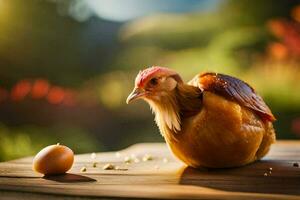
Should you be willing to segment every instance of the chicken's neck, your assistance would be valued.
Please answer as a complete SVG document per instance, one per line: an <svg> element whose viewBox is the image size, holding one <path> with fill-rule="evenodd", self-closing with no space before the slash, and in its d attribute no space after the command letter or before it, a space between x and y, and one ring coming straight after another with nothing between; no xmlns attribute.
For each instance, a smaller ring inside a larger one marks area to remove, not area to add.
<svg viewBox="0 0 300 200"><path fill-rule="evenodd" d="M178 85L175 92L181 118L187 118L197 114L198 113L199 113L202 107L202 91L197 87L185 84L178 84Z"/></svg>
<svg viewBox="0 0 300 200"><path fill-rule="evenodd" d="M178 84L176 88L172 91L164 95L158 100L150 100L148 101L152 109L155 114L155 120L159 128L162 135L164 136L166 135L179 133L181 130L181 124L183 119L190 117L200 112L202 104L202 93L200 89L196 87L185 84Z"/></svg>

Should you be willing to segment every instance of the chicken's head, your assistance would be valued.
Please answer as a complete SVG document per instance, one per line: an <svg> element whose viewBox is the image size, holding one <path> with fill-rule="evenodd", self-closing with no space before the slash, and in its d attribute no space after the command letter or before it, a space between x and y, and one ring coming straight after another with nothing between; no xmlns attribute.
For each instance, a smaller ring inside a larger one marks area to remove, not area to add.
<svg viewBox="0 0 300 200"><path fill-rule="evenodd" d="M182 80L180 76L174 71L170 69L163 67L154 66L143 70L139 72L135 80L135 86L133 90L126 100L127 104L137 99L154 100L159 100L165 95L166 95L176 87L178 83L182 83Z"/></svg>

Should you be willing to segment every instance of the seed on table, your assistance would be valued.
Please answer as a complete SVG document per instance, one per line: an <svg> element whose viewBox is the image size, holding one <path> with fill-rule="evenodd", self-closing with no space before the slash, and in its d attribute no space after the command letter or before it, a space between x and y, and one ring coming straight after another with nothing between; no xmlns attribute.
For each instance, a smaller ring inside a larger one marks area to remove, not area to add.
<svg viewBox="0 0 300 200"><path fill-rule="evenodd" d="M115 166L111 164L107 164L103 166L103 170L111 170L115 169Z"/></svg>
<svg viewBox="0 0 300 200"><path fill-rule="evenodd" d="M151 155L147 154L146 153L143 157L143 161L148 161L153 160L153 157Z"/></svg>
<svg viewBox="0 0 300 200"><path fill-rule="evenodd" d="M264 173L264 176L268 176L268 174L266 173Z"/></svg>
<svg viewBox="0 0 300 200"><path fill-rule="evenodd" d="M94 153L91 153L91 158L94 159L96 158L96 153L92 152Z"/></svg>
<svg viewBox="0 0 300 200"><path fill-rule="evenodd" d="M93 167L96 168L98 163L97 162L93 162Z"/></svg>
<svg viewBox="0 0 300 200"><path fill-rule="evenodd" d="M127 155L124 159L124 161L126 164L130 164L132 161L133 160L129 157Z"/></svg>
<svg viewBox="0 0 300 200"><path fill-rule="evenodd" d="M80 170L80 172L86 172L87 170L87 168L86 167L82 167Z"/></svg>
<svg viewBox="0 0 300 200"><path fill-rule="evenodd" d="M134 161L135 163L139 163L141 161L137 158L135 158Z"/></svg>
<svg viewBox="0 0 300 200"><path fill-rule="evenodd" d="M168 159L167 158L163 158L163 162L166 163L168 163Z"/></svg>

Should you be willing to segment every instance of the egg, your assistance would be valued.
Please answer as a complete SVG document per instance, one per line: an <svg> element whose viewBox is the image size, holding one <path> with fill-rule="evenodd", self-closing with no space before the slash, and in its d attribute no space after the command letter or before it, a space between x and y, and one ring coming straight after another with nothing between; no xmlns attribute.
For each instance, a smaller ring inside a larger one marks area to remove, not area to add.
<svg viewBox="0 0 300 200"><path fill-rule="evenodd" d="M66 146L58 144L54 145L51 145L44 148L39 152L37 154L34 158L33 161L33 170L40 173L45 175L58 174L62 174L66 172L72 167L74 159L74 154L72 150Z"/></svg>

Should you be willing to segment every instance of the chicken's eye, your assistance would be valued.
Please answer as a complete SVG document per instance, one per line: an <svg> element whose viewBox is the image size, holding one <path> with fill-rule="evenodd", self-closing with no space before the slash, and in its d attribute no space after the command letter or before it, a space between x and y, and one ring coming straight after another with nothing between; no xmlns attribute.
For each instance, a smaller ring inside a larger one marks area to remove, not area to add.
<svg viewBox="0 0 300 200"><path fill-rule="evenodd" d="M153 86L157 85L158 83L158 79L157 78L153 78L150 80L150 84Z"/></svg>

